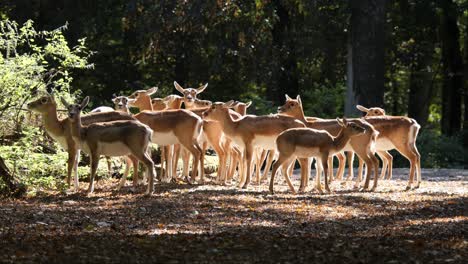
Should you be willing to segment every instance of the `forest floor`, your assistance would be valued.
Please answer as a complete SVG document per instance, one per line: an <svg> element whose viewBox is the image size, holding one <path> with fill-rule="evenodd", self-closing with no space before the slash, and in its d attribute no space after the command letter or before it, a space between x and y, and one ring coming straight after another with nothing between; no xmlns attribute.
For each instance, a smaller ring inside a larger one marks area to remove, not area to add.
<svg viewBox="0 0 468 264"><path fill-rule="evenodd" d="M336 263L461 263L468 258L468 241L467 237L468 217L468 170L423 170L423 182L419 190L404 191L408 169L394 169L394 180L381 180L376 193L360 192L353 189L353 183L334 181L331 186L333 193L328 195L319 195L314 191L296 195L289 193L281 176L277 177L276 194L270 196L267 185L251 186L246 190L239 190L233 186L170 184L158 184L154 195L149 198L143 195L145 189L142 185L134 194L128 186L118 192L112 190L117 179L109 180L88 197L83 192L66 194L45 191L29 198L0 200L0 262L13 263L174 263L186 262L203 263L315 263L319 262Z"/></svg>

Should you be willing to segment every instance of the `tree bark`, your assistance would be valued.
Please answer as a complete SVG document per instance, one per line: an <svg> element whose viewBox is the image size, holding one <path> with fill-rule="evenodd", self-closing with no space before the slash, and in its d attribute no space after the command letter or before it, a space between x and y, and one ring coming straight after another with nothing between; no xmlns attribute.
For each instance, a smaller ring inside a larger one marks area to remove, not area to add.
<svg viewBox="0 0 468 264"><path fill-rule="evenodd" d="M463 84L463 64L459 40L459 31L457 23L458 16L455 3L451 0L445 0L441 2L442 14L441 29L440 36L441 34L442 51L443 73L442 107L442 117L441 121L442 133L446 135L453 135L461 130L461 103Z"/></svg>
<svg viewBox="0 0 468 264"><path fill-rule="evenodd" d="M17 181L11 174L4 161L2 157L0 157L0 176L6 187L4 191L6 195L15 197L19 197L24 195L26 191L26 186L25 186Z"/></svg>
<svg viewBox="0 0 468 264"><path fill-rule="evenodd" d="M411 69L409 84L408 116L417 120L420 125L424 127L427 123L429 115L429 108L431 99L432 91L432 74L427 69L430 64L431 64L432 60L432 56L419 56L415 65Z"/></svg>
<svg viewBox="0 0 468 264"><path fill-rule="evenodd" d="M346 94L345 107L345 116L350 117L363 115L360 111L356 109L356 96L355 92L353 88L353 73L352 52L352 44L350 40L349 39L347 50L348 50L347 59L347 78L346 82L347 86Z"/></svg>
<svg viewBox="0 0 468 264"><path fill-rule="evenodd" d="M386 0L350 0L351 16L350 22L351 26L351 34L350 34L352 49L351 53L352 55L352 87L347 87L353 91L347 93L351 96L354 96L354 102L361 104L367 107L383 107L384 103L384 75L385 71L384 66L384 38L385 12Z"/></svg>
<svg viewBox="0 0 468 264"><path fill-rule="evenodd" d="M293 41L294 37L290 36L293 29L293 24L290 16L288 12L281 2L280 0L273 1L278 19L272 31L273 43L278 59L279 65L277 75L277 86L275 90L275 99L278 104L284 102L284 93L295 97L299 92L299 87L297 63L296 52L295 45Z"/></svg>

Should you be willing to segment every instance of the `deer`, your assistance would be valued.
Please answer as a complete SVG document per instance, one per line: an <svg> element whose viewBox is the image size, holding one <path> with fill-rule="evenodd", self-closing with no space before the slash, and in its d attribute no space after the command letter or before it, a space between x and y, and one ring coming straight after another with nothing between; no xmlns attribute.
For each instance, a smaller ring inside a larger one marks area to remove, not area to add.
<svg viewBox="0 0 468 264"><path fill-rule="evenodd" d="M259 185L261 183L260 174L260 169L262 164L264 163L267 156L268 155L269 161L265 167L264 174L262 178L262 179L266 178L268 173L274 156L274 152L270 152L267 150L262 150L260 153L260 149L256 149L257 155L255 161L255 167L256 181ZM247 113L247 109L251 106L252 102L253 101L249 101L246 103L239 101L235 101L232 105L232 110L238 113L242 116L245 116Z"/></svg>
<svg viewBox="0 0 468 264"><path fill-rule="evenodd" d="M184 88L181 86L175 81L174 82L174 86L178 92L179 91L183 96L183 101L186 109L190 109L203 108L211 105L211 101L199 100L198 99L198 103L196 103L197 95L201 93L207 88L208 84L203 85L198 88Z"/></svg>
<svg viewBox="0 0 468 264"><path fill-rule="evenodd" d="M167 105L167 109L181 109L184 99L185 98L178 95L170 95L163 98L163 100Z"/></svg>
<svg viewBox="0 0 468 264"><path fill-rule="evenodd" d="M337 118L337 123L341 128L337 136L332 136L328 131L308 128L291 128L281 133L276 140L276 144L279 156L273 167L269 189L270 193L274 194L274 179L278 169L285 164L288 164L296 158L300 159L301 171L306 169L303 165L308 164L307 159L311 157L316 158L317 170L316 187L320 194L323 194L320 181L320 176L324 171L324 180L326 192L330 193L328 182L328 158L332 155L341 151L348 143L352 138L365 133L366 129L358 124L349 122L344 117L342 121ZM288 173L285 177L290 182Z"/></svg>
<svg viewBox="0 0 468 264"><path fill-rule="evenodd" d="M157 111L153 111L153 107L151 103L151 95L157 91L156 86L147 90L138 90L132 93L129 98L134 99L130 106L138 108L140 112L133 116L139 121L149 126L153 131L153 137L152 142L160 146L168 146L176 144L180 144L190 152L193 156L192 175L192 181L188 180L190 184L196 177L201 154L201 148L198 143L199 136L201 136L203 121L199 116L187 110L183 109ZM172 155L168 152L168 161L169 166L167 167L168 179L176 179L173 175L173 162Z"/></svg>
<svg viewBox="0 0 468 264"><path fill-rule="evenodd" d="M57 113L57 104L53 95L46 92L46 94L27 104L27 108L41 115L44 123L44 127L46 131L54 140L58 142L61 147L66 150L68 154L67 165L67 185L71 187L71 175L74 174L74 187L75 191L79 190L78 166L80 155L80 146L73 141L70 126L70 120L67 118L59 119ZM119 120L135 120L133 117L127 114L113 111L109 112L94 113L80 116L84 125L88 125L92 123ZM137 183L137 171L136 159L132 156L128 157L132 160L134 168L134 174L133 178L135 187ZM119 188L125 184L125 180L128 173L128 161L124 177L122 177L118 187Z"/></svg>
<svg viewBox="0 0 468 264"><path fill-rule="evenodd" d="M379 133L376 143L376 149L378 153L384 153L390 150L395 149L410 161L410 167L409 178L406 190L412 189L415 173L416 175L416 182L414 189L419 188L421 181L421 175L420 154L417 148L416 143L417 137L421 126L414 119L402 116L375 115L377 107L367 109L361 106L357 108L369 114L364 117L367 122L374 126ZM392 166L390 162L389 167L391 171ZM389 178L391 178L391 172L389 170ZM382 111L377 110L377 113L382 113ZM386 157L391 156L390 154Z"/></svg>
<svg viewBox="0 0 468 264"><path fill-rule="evenodd" d="M218 168L217 182L221 184L225 184L227 163L227 155L225 146L226 142L226 139L221 126L217 121L207 120L203 120L203 136L200 143L202 148L201 167L201 182L204 182L204 157L209 145L211 146L217 154L219 159ZM184 88L174 80L174 86L179 92L183 94L183 102L186 109L191 111L203 118L202 114L206 109L212 105L212 101L198 99L197 96L207 88L208 84L206 84L196 89L194 88ZM188 158L186 153L182 153L184 164L185 169L188 165Z"/></svg>
<svg viewBox="0 0 468 264"><path fill-rule="evenodd" d="M371 171L374 171L374 179L373 186L370 191L374 191L377 187L377 175L379 163L377 158L375 156L375 144L378 133L377 130L372 127L372 125L361 119L347 119L347 122L355 124L365 128L366 132L363 134L352 138L346 146L341 150L346 151L354 151L367 165L367 177L362 190L367 190L369 186ZM338 121L333 119L307 118L305 117L300 96L299 94L294 100L286 94L286 101L284 105L278 108L278 113L284 115L296 118L302 121L309 128L324 130L334 136L338 134L342 128ZM301 171L301 184L300 191L304 191L308 183L309 173ZM358 188L359 180L357 180L355 184L355 188ZM333 165L330 163L327 168ZM298 160L300 163L305 161ZM328 161L331 162L331 157Z"/></svg>
<svg viewBox="0 0 468 264"><path fill-rule="evenodd" d="M246 103L239 101L234 101L233 106L232 104L232 109L236 112L243 116L245 116L247 113L247 109L251 106L252 102L253 101L249 101Z"/></svg>
<svg viewBox="0 0 468 264"><path fill-rule="evenodd" d="M114 96L116 97L112 98L112 102L114 103L114 110L116 111L123 112L129 114L131 114L128 106L133 100L125 96Z"/></svg>
<svg viewBox="0 0 468 264"><path fill-rule="evenodd" d="M154 164L147 152L152 136L152 130L147 126L135 120L122 120L94 123L84 126L81 120L81 111L85 108L89 101L89 97L87 95L80 104L70 104L61 96L61 101L67 109L69 124L73 141L83 149L86 153L90 154L91 166L90 181L87 193L90 194L94 192L94 180L99 161L100 155L113 156L124 156L131 155L144 164L149 178L148 187L146 193L149 195L153 193L154 185Z"/></svg>
<svg viewBox="0 0 468 264"><path fill-rule="evenodd" d="M151 101L152 106L154 111L162 111L168 109L168 105L167 102L163 101L165 100L161 98L153 98Z"/></svg>
<svg viewBox="0 0 468 264"><path fill-rule="evenodd" d="M377 151L378 156L382 159L383 164L380 179L392 179L393 156L389 152L385 150ZM357 104L356 108L361 111L366 113L365 117L378 116L385 116L386 114L385 110L379 107L366 108L366 107ZM361 177L363 163L359 159L359 177ZM350 160L351 165L354 157L352 152L348 152L348 157ZM349 178L353 178L353 169L351 166L349 169ZM388 167L388 175L386 178L385 176Z"/></svg>
<svg viewBox="0 0 468 264"><path fill-rule="evenodd" d="M252 161L255 147L259 147L263 149L272 150L276 149L275 141L277 136L282 132L290 128L306 127L303 123L296 119L280 115L257 116L247 115L237 120L233 119L229 111L234 101L230 101L225 103L218 102L213 104L210 108L203 113L204 119L218 121L221 125L226 136L232 140L243 152L243 167L239 183L239 188L247 188L250 182ZM290 184L290 188L294 189Z"/></svg>

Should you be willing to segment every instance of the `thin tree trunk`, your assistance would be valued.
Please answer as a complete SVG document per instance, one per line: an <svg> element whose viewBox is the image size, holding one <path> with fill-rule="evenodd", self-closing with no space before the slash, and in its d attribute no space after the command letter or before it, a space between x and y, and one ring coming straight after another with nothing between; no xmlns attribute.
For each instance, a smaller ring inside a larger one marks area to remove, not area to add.
<svg viewBox="0 0 468 264"><path fill-rule="evenodd" d="M459 36L459 31L457 23L458 14L457 13L456 7L452 0L441 1L442 13L441 34L442 50L443 72L442 112L442 119L441 121L442 133L446 135L453 135L461 130L461 110L463 82L463 66L462 57L460 49Z"/></svg>
<svg viewBox="0 0 468 264"><path fill-rule="evenodd" d="M421 126L425 126L428 120L429 112L430 101L432 93L432 87L431 83L432 79L432 74L426 70L431 62L431 56L425 56L422 60L417 62L415 67L412 67L410 76L408 108L408 116L416 119Z"/></svg>
<svg viewBox="0 0 468 264"><path fill-rule="evenodd" d="M277 76L277 85L275 99L278 104L284 102L284 94L287 94L291 96L296 96L299 92L299 87L297 63L295 45L293 41L294 38L290 36L293 29L292 22L287 10L279 0L277 0L272 2L274 3L277 15L279 19L276 23L272 31L274 45L278 58L279 64Z"/></svg>
<svg viewBox="0 0 468 264"><path fill-rule="evenodd" d="M346 94L345 107L345 116L349 117L362 115L356 108L356 100L355 102L356 97L355 92L353 88L353 73L352 52L352 45L350 40L349 39L347 50L348 50L347 59L347 78L346 82L347 86Z"/></svg>
<svg viewBox="0 0 468 264"><path fill-rule="evenodd" d="M22 196L26 191L26 186L25 186L17 181L11 174L2 157L0 157L0 176L2 180L6 187L5 189L5 193L9 196L18 197Z"/></svg>
<svg viewBox="0 0 468 264"><path fill-rule="evenodd" d="M351 11L351 32L352 54L352 60L353 88L355 100L354 101L367 107L372 107L376 106L383 107L384 85L384 38L385 12L386 0L355 0L350 1Z"/></svg>

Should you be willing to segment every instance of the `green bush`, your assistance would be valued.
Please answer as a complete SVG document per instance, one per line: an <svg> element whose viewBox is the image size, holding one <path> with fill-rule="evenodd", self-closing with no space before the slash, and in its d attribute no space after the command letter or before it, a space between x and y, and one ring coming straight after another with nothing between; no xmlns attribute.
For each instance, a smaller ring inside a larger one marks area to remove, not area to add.
<svg viewBox="0 0 468 264"><path fill-rule="evenodd" d="M421 167L426 168L467 168L468 164L466 159L468 152L463 146L461 135L450 137L445 136L433 130L422 128L417 140L417 146L421 156ZM395 151L391 151L394 156L394 167L408 167L408 161L401 155Z"/></svg>
<svg viewBox="0 0 468 264"><path fill-rule="evenodd" d="M71 75L73 69L85 69L93 67L87 61L92 53L85 48L84 39L78 41L78 45L70 48L63 34L66 25L57 29L49 31L38 31L34 29L32 20L21 25L9 20L0 20L0 119L2 123L0 127L0 138L2 142L0 149L0 154L16 178L20 179L24 184L44 188L56 188L63 185L62 177L66 174L66 166L67 154L55 145L51 145L50 141L39 128L40 124L34 114L23 111L26 103L32 100L38 93L46 91L46 87L56 88L56 94L71 99L75 96L69 93L70 84L73 79ZM43 150L44 146L49 146L48 152L56 152L53 154L45 154Z"/></svg>

